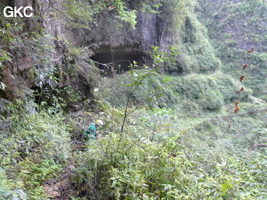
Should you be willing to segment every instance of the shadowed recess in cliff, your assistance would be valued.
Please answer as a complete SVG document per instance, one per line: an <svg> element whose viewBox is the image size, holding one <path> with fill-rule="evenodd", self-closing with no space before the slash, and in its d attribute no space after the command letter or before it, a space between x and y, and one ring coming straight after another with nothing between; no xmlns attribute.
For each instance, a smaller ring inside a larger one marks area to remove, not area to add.
<svg viewBox="0 0 267 200"><path fill-rule="evenodd" d="M127 71L129 71L131 65L134 61L137 62L138 66L148 65L149 62L150 64L150 59L149 54L137 50L135 50L139 48L128 46L121 46L114 48L109 47L111 46L101 46L96 54L90 58L96 63L96 64L101 71L103 75L108 76L117 74L121 74Z"/></svg>

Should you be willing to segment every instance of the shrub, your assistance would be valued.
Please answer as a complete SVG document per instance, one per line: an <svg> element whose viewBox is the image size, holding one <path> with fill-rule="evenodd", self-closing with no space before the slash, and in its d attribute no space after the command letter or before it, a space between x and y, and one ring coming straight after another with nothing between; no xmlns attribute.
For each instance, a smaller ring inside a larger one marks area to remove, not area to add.
<svg viewBox="0 0 267 200"><path fill-rule="evenodd" d="M1 151L5 151L9 156L4 158L4 160L10 159L10 163L14 159L19 155L23 158L30 156L34 156L38 159L54 158L62 162L68 158L70 146L69 145L70 139L66 127L63 123L63 118L58 114L50 115L44 112L27 115L12 115L11 119L12 121L12 125L11 134L1 135L1 142L2 144Z"/></svg>
<svg viewBox="0 0 267 200"><path fill-rule="evenodd" d="M7 116L0 119L2 123L7 125L1 130L4 131L0 135L1 142L0 149L0 165L2 166L2 170L0 173L0 198L1 194L6 199L26 199L26 194L31 199L35 199L37 200L42 198L42 190L41 186L43 182L60 171L62 166L70 155L70 138L68 128L64 123L62 115L57 109L55 110L51 108L45 111L38 113L33 112L31 113L25 108L22 101L17 101L17 105L11 104L9 106L5 111ZM9 182L5 188L5 182ZM15 183L19 183L16 187Z"/></svg>
<svg viewBox="0 0 267 200"><path fill-rule="evenodd" d="M88 145L87 151L79 155L79 165L72 180L83 197L92 197L98 199L196 199L212 199L241 198L245 199L254 198L247 192L242 192L245 181L237 174L230 174L222 168L218 167L219 159L208 160L209 167L207 168L202 164L204 157L192 152L181 143L180 136L173 137L169 137L157 142L149 140L145 133L141 134L129 132L124 135L114 133L100 141L96 141ZM251 185L246 185L248 190Z"/></svg>

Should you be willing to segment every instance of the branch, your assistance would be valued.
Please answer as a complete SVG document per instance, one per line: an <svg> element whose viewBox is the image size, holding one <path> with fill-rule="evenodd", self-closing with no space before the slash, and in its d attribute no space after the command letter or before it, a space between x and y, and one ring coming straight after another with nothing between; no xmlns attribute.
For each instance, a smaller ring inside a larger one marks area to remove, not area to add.
<svg viewBox="0 0 267 200"><path fill-rule="evenodd" d="M267 144L256 144L252 146L249 150L244 161L242 167L243 165L243 168L246 163L250 154L254 148L259 147L267 147Z"/></svg>
<svg viewBox="0 0 267 200"><path fill-rule="evenodd" d="M126 119L128 115L128 108L131 96L133 95L135 91L139 88L140 84L144 81L144 79L150 75L152 75L148 73L150 73L149 71L147 74L143 75L143 76L139 82L139 83L134 86L136 86L129 94L127 98L127 100L124 112L124 116L123 121L121 127L121 132L123 132L124 127L126 120Z"/></svg>

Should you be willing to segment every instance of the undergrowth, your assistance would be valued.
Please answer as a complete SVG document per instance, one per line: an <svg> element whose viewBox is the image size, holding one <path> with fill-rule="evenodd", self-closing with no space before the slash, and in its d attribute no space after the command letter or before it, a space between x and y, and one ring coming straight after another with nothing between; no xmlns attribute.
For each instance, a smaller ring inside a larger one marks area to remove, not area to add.
<svg viewBox="0 0 267 200"><path fill-rule="evenodd" d="M157 109L152 112L141 110L136 111L128 120L128 125L123 133L115 130L107 134L100 140L87 143L85 151L76 153L77 164L72 181L75 189L79 191L76 197L90 197L96 199L260 199L265 197L264 181L261 174L265 171L264 165L266 157L264 153L257 153L258 160L251 158L245 167L241 166L247 149L246 139L241 133L234 134L234 128L227 133L228 122L201 118L195 119L191 125L186 124L193 121L186 118L174 111L165 109ZM105 112L115 116L118 109L108 108ZM239 122L233 125L237 127ZM118 119L122 116L117 115Z"/></svg>
<svg viewBox="0 0 267 200"><path fill-rule="evenodd" d="M70 156L70 136L68 127L64 123L64 119L61 113L55 113L56 110L52 109L44 110L39 113L35 112L31 113L24 107L24 102L18 100L16 104L11 104L5 108L0 119L1 123L6 125L1 127L0 164L1 173L0 184L0 199L34 199L38 200L43 198L42 185L44 181L58 174L62 169L67 160Z"/></svg>

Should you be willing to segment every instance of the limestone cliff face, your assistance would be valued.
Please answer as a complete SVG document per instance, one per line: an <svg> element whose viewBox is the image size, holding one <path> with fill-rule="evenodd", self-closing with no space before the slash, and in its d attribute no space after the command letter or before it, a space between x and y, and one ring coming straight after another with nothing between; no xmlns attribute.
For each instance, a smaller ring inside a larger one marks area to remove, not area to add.
<svg viewBox="0 0 267 200"><path fill-rule="evenodd" d="M212 73L220 68L220 61L217 59L209 42L206 29L198 20L194 12L194 5L187 4L182 1L167 1L159 8L158 13L137 12L137 23L134 29L124 22L119 23L115 23L115 10L100 13L97 18L97 26L92 26L90 31L81 29L71 29L66 27L67 21L63 18L57 16L57 10L65 12L61 4L48 0L42 0L38 1L30 0L16 0L10 3L17 6L32 6L35 11L36 17L32 18L24 18L20 20L24 22L22 31L15 33L23 40L13 43L13 47L8 49L11 56L10 62L4 62L5 68L2 73L3 75L3 82L7 86L1 97L8 96L8 99L18 98L21 90L29 88L41 90L45 87L50 88L70 86L81 92L84 98L91 98L94 85L95 74L97 74L97 68L93 66L91 60L99 64L98 67L102 72L106 70L106 65L112 62L118 73L122 73L127 70L130 63L134 60L141 64L151 65L152 61L150 54L151 46L158 46L161 51L169 52L169 47L174 47L175 51L179 53L175 61L172 65L166 67L165 72L176 74L199 73ZM81 49L75 56L70 50L70 42L75 47L72 49ZM71 71L74 67L77 73L74 80ZM51 78L52 73L57 80Z"/></svg>
<svg viewBox="0 0 267 200"><path fill-rule="evenodd" d="M137 24L134 29L127 24L125 22L122 27L117 27L109 20L112 18L112 14L107 16L103 16L99 23L102 25L90 31L86 38L86 42L89 46L92 42L100 46L109 46L109 44L112 48L123 47L131 47L131 49L142 51L150 51L149 47L153 45L161 45L161 40L162 28L161 28L158 20L160 16L157 15L159 14L143 13L139 12L137 15ZM126 48L126 52L131 50Z"/></svg>
<svg viewBox="0 0 267 200"><path fill-rule="evenodd" d="M56 19L52 20L48 15L48 11L52 9L48 1L43 1L38 3L34 0L16 0L12 1L8 1L5 5L20 7L32 6L35 16L38 12L38 17L34 18L21 18L16 20L23 23L21 30L17 31L13 31L17 38L15 41L10 42L6 48L10 56L10 61L3 63L5 67L2 72L3 76L3 82L6 86L5 91L1 93L3 97L7 98L10 100L14 100L21 97L21 93L28 88L37 87L41 87L42 84L47 84L50 80L44 80L48 77L37 78L34 74L38 69L41 74L40 68L42 64L43 71L52 72L55 65L63 63L62 59L64 54L64 46L60 46L60 41L52 39L58 37L65 37L61 32L61 25ZM42 52L37 46L45 45L51 47L50 51ZM41 33L40 28L45 28L45 33L38 36L36 35ZM48 10L45 14L40 12L44 9ZM10 24L15 27L15 24ZM47 6L45 8L41 6ZM41 61L45 59L47 61Z"/></svg>
<svg viewBox="0 0 267 200"><path fill-rule="evenodd" d="M95 56L92 57L92 59L102 63L107 63L111 62L115 60L117 65L121 64L125 70L131 61L135 60L140 64L151 64L151 60L148 52L152 51L151 50L151 46L159 46L161 50L167 50L167 47L172 45L173 40L169 30L166 27L166 22L164 18L164 13L157 13L159 14L152 13L138 12L136 20L137 22L135 29L128 24L123 22L119 25L113 22L114 13L111 12L106 14L101 15L98 21L98 26L94 28L86 35L80 39L74 37L78 42L78 43L89 47L94 49Z"/></svg>
<svg viewBox="0 0 267 200"><path fill-rule="evenodd" d="M151 46L158 46L161 51L168 52L171 46L179 53L174 65L168 66L165 72L176 74L185 74L194 72L199 73L208 73L213 72L220 68L220 62L216 57L213 51L213 47L209 43L205 27L199 22L194 12L194 5L188 5L175 0L173 1L166 1L158 11L158 13L146 13L138 12L137 17L137 23L135 29L132 29L128 24L123 24L123 26L119 27L112 21L113 14L112 12L108 12L99 18L99 23L101 26L96 27L89 32L85 38L79 42L89 46L92 46L96 49L95 54L91 59L104 63L112 62L112 59L117 60L135 60L140 64L151 64L151 58L147 52L151 52Z"/></svg>
<svg viewBox="0 0 267 200"><path fill-rule="evenodd" d="M100 59L101 62L106 63L111 61L111 52L114 51L116 60L124 60L120 64L129 65L129 61L135 60L142 63L146 63L145 58L150 50L150 46L169 46L162 38L163 32L163 25L162 18L159 14L139 13L137 19L137 25L135 29L131 28L128 24L124 23L121 27L117 27L112 23L113 13L102 14L98 21L98 27L93 27L91 31L86 35L81 35L82 30L67 30L64 19L55 16L56 10L63 9L59 3L55 3L49 0L33 1L35 0L16 0L12 1L5 1L5 5L20 7L21 6L29 6L33 7L35 14L35 18L23 18L19 19L23 24L22 31L14 33L23 40L10 44L12 48L6 47L11 56L10 62L4 62L5 67L2 72L2 81L6 86L5 91L2 91L0 96L12 100L20 97L20 91L29 88L41 90L43 86L55 87L55 82L49 78L48 74L56 74L59 79L59 85L56 87L63 87L67 85L75 85L75 90L80 90L85 97L92 97L93 67L88 63L81 60L71 60L69 50L65 43L69 41L85 49L94 49L96 56L96 60ZM73 81L68 74L67 69L75 65L80 65L79 81Z"/></svg>

